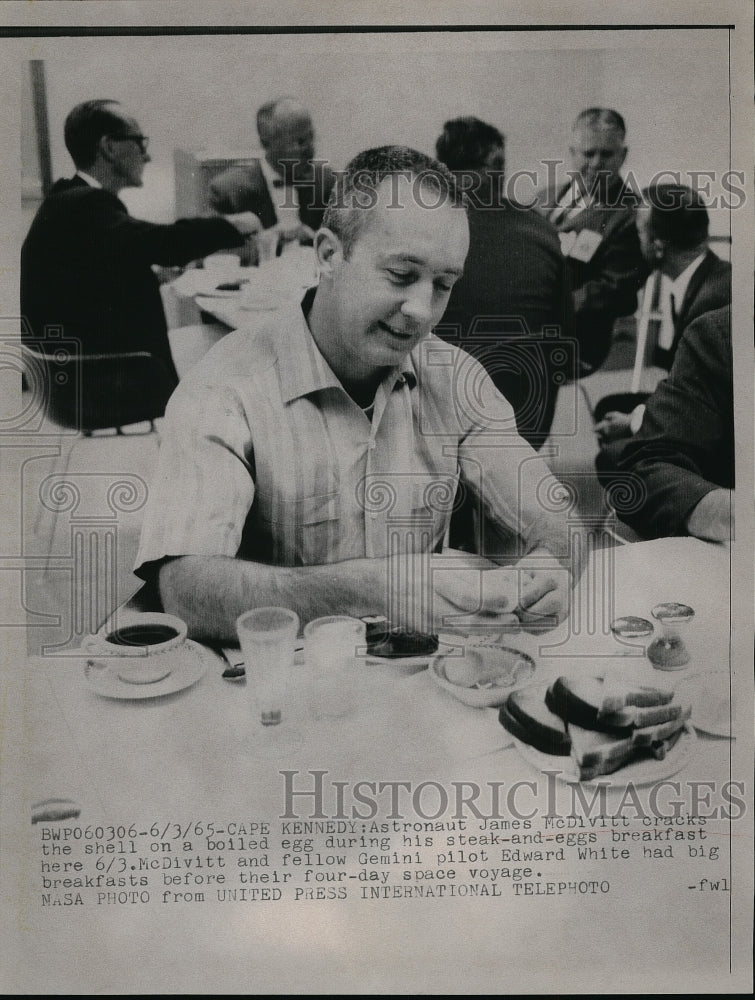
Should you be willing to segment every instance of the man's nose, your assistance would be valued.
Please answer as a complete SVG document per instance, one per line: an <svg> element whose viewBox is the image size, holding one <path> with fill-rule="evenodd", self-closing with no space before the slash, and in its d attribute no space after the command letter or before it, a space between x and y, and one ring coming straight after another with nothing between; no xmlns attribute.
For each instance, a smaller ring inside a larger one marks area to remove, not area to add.
<svg viewBox="0 0 755 1000"><path fill-rule="evenodd" d="M144 151L142 155L143 162L146 164L150 162L151 162L152 157L151 156L148 152Z"/></svg>
<svg viewBox="0 0 755 1000"><path fill-rule="evenodd" d="M416 282L408 289L402 304L401 310L404 315L418 325L425 325L432 322L434 318L433 301L433 289L431 283Z"/></svg>

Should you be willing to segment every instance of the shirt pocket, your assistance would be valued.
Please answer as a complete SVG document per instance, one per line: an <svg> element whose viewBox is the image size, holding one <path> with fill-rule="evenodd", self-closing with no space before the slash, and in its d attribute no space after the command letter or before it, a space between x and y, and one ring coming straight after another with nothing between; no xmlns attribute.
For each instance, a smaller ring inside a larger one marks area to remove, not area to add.
<svg viewBox="0 0 755 1000"><path fill-rule="evenodd" d="M412 487L411 505L413 525L415 532L419 531L426 537L427 532L432 533L428 549L437 550L442 544L454 505L459 481L459 473L454 474L436 475L414 483Z"/></svg>
<svg viewBox="0 0 755 1000"><path fill-rule="evenodd" d="M308 565L329 563L337 560L341 515L341 496L337 491L291 499L260 497L259 518L264 530L269 532L272 561L281 565Z"/></svg>

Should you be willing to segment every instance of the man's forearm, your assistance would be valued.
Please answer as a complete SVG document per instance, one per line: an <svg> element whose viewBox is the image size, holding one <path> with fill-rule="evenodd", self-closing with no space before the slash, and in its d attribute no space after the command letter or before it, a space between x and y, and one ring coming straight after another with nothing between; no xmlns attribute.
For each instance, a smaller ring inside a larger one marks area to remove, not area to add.
<svg viewBox="0 0 755 1000"><path fill-rule="evenodd" d="M160 592L165 610L183 619L189 625L189 634L192 638L230 642L236 640L236 620L242 612L256 606L283 606L296 611L303 624L322 615L344 614L358 617L375 613L384 613L386 602L386 580L383 560L363 559L311 567L287 567L273 566L222 556L183 556L162 565L159 577Z"/></svg>

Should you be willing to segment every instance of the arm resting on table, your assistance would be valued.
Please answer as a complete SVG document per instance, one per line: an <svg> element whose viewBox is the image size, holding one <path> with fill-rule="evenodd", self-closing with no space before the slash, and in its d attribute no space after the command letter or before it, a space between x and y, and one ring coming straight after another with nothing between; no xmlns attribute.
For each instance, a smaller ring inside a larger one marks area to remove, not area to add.
<svg viewBox="0 0 755 1000"><path fill-rule="evenodd" d="M426 553L398 557L398 564L395 559L360 559L309 567L279 567L223 556L181 556L164 563L159 572L159 587L164 610L186 620L191 638L235 642L237 616L252 607L281 606L296 610L302 624L327 614L346 614L357 618L370 614L387 614L394 624L435 632L446 617L483 611L494 624L497 616L510 617L516 604L517 574L512 568L481 567L479 557L455 553L450 564L443 558ZM569 587L564 585L565 574L537 571L522 585L522 604L534 612L553 616L551 626L566 615L569 601ZM397 568L405 583L397 582L401 592L391 598L389 587L395 585ZM428 561L438 558L440 573L428 572ZM404 608L408 608L411 620L400 619ZM476 571L465 576L459 570L472 568Z"/></svg>

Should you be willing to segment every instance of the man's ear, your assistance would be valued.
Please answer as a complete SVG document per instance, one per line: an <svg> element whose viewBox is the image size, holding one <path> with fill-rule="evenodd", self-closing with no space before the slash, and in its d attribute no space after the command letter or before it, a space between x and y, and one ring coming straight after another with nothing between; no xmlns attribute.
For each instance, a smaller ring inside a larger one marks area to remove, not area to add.
<svg viewBox="0 0 755 1000"><path fill-rule="evenodd" d="M320 276L327 278L332 276L334 269L344 258L342 240L331 229L323 227L316 232L314 239L314 246L318 264Z"/></svg>
<svg viewBox="0 0 755 1000"><path fill-rule="evenodd" d="M624 164L625 161L628 154L628 147L624 145L621 161L620 166Z"/></svg>
<svg viewBox="0 0 755 1000"><path fill-rule="evenodd" d="M100 137L98 144L98 155L107 162L112 162L116 155L116 147L115 143L110 136L104 135Z"/></svg>

